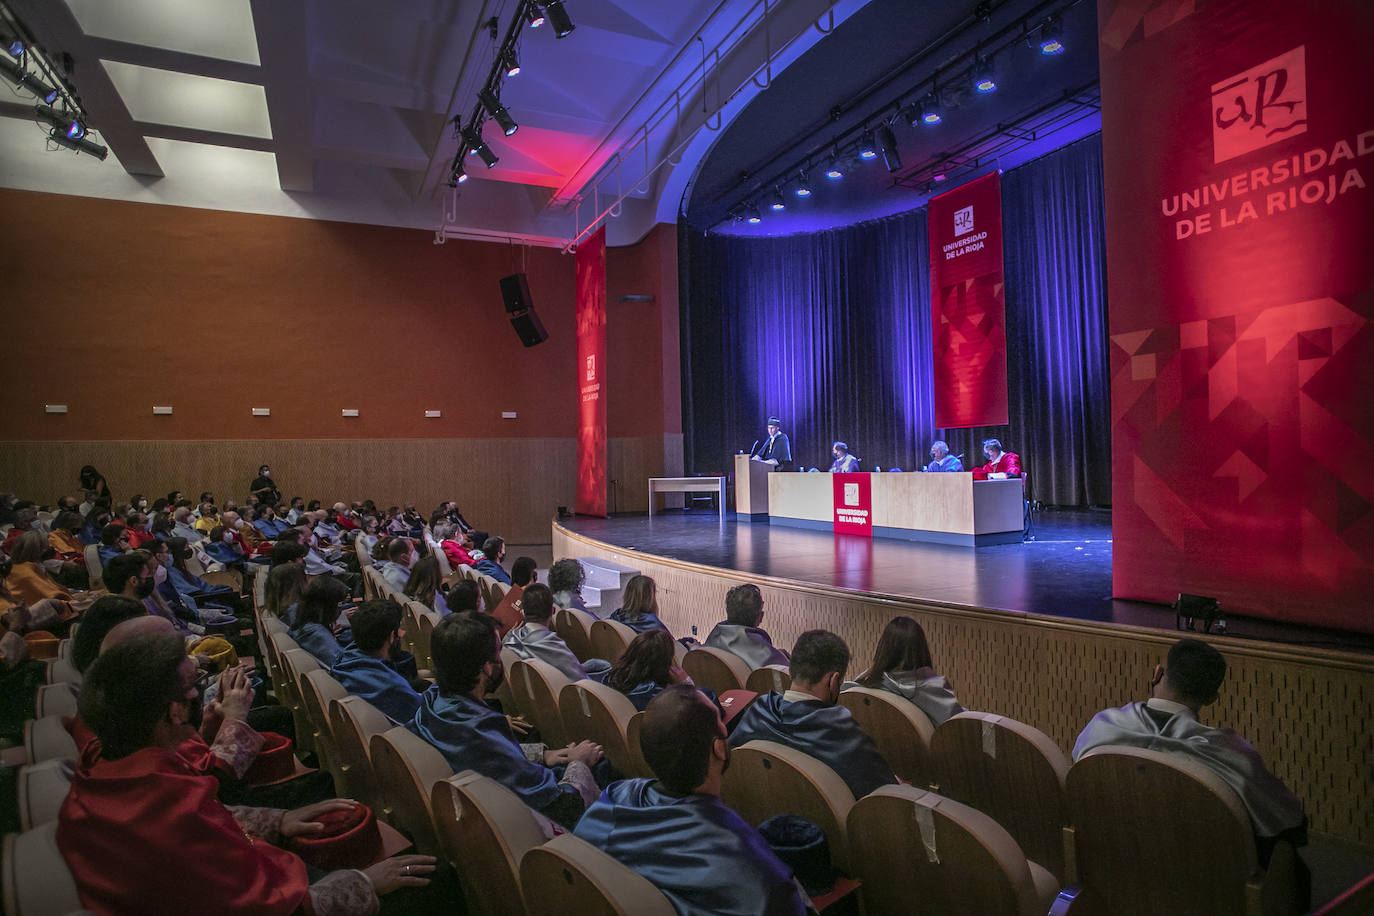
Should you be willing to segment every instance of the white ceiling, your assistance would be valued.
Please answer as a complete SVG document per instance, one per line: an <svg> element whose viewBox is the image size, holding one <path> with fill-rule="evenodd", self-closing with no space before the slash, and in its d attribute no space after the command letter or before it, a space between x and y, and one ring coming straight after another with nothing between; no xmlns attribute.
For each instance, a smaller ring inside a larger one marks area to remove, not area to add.
<svg viewBox="0 0 1374 916"><path fill-rule="evenodd" d="M181 205L444 230L450 236L517 238L548 245L568 242L621 192L634 189L609 226L612 243L634 241L656 221L673 218L683 189L716 134L705 129L698 67L705 52L723 43L725 54L712 56L706 110L723 106L726 123L758 89L749 79L771 51L776 71L820 39L832 20L814 21L830 8L839 22L868 0L772 0L768 29L760 26L764 0L565 0L577 30L557 41L548 27L521 30L521 74L507 80L500 97L521 127L508 139L492 123L484 136L501 161L489 171L469 156L471 178L455 199L444 183L457 147L449 124L456 115L468 120L497 48L482 23L497 16L503 36L518 4L512 0L7 0L44 47L73 55L71 80L111 157L104 162L47 147L32 117L32 101L18 95L0 104L0 186ZM676 149L672 162L645 178L644 171Z"/></svg>

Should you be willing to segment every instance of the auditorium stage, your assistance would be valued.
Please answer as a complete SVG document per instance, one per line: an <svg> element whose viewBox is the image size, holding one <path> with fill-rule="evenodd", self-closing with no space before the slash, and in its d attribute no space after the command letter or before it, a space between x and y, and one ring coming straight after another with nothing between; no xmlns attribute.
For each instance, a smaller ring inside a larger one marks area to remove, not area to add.
<svg viewBox="0 0 1374 916"><path fill-rule="evenodd" d="M974 548L877 538L872 539L766 524L738 524L728 514L723 521L714 509L670 510L654 515L628 514L607 518L573 517L560 523L581 535L622 548L716 568L874 594L923 599L965 607L1027 613L1075 620L1174 630L1175 618L1169 606L1111 598L1111 513L1106 510L1046 509L1039 514L1031 540L1022 543ZM1374 637L1247 618L1229 618L1227 635L1300 645L1374 653Z"/></svg>

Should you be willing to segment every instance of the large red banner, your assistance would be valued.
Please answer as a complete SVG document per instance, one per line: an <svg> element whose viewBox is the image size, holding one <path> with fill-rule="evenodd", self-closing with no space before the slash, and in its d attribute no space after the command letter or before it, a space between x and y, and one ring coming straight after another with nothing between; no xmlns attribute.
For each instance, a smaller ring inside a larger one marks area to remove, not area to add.
<svg viewBox="0 0 1374 916"><path fill-rule="evenodd" d="M1205 4L1164 0L1099 0L1113 435L1113 593L1119 597L1170 602L1180 591L1217 597L1228 611L1374 632L1374 368L1374 99L1374 59L1367 47L1374 30L1374 5L1367 0L1294 3L1289 0L1214 0Z"/></svg>
<svg viewBox="0 0 1374 916"><path fill-rule="evenodd" d="M1000 174L995 171L930 200L927 209L933 309L935 424L938 429L1007 424L1008 410Z"/></svg>
<svg viewBox="0 0 1374 916"><path fill-rule="evenodd" d="M871 474L862 473L832 473L833 487L833 529L836 534L853 534L872 538Z"/></svg>
<svg viewBox="0 0 1374 916"><path fill-rule="evenodd" d="M607 347L606 324L606 258L605 231L604 226L576 249L576 327L579 405L577 456L577 488L575 511L582 515L603 516L607 515L607 426L605 381L606 377L605 359Z"/></svg>

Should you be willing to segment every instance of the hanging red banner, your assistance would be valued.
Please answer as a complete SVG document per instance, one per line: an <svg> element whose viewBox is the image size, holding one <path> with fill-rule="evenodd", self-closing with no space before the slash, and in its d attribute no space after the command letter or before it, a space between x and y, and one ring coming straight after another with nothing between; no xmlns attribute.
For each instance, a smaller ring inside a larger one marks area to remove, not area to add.
<svg viewBox="0 0 1374 916"><path fill-rule="evenodd" d="M933 310L935 425L939 428L1005 425L1008 421L1008 410L1000 174L993 172L930 200L928 207L928 226Z"/></svg>
<svg viewBox="0 0 1374 916"><path fill-rule="evenodd" d="M605 231L604 226L576 249L576 330L579 409L577 452L577 487L575 510L579 515L607 516L607 423L605 383L606 375L605 359L607 347L606 322L606 258Z"/></svg>

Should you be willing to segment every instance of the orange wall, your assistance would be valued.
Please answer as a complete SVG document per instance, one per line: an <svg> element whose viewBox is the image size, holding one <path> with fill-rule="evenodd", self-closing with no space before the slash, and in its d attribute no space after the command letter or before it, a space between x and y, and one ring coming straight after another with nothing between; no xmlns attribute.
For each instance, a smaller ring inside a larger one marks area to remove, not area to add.
<svg viewBox="0 0 1374 916"><path fill-rule="evenodd" d="M16 231L0 249L0 283L7 368L0 392L0 440L439 438L574 437L575 431L574 260L556 251L452 240L438 247L421 231L0 190L0 212ZM677 305L675 227L659 226L642 243L608 253L610 383L607 419L611 436L653 436L680 431L676 369L665 384L664 335L669 332L676 366ZM528 273L531 293L551 340L525 349L509 326L499 294L498 278L522 268ZM656 295L652 306L615 302L624 291ZM46 403L67 403L67 415L45 415ZM153 417L152 405L173 405L172 417ZM271 418L253 418L251 407L271 407ZM341 418L340 408L359 408L360 418ZM425 409L442 409L443 419L424 419Z"/></svg>

